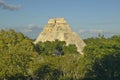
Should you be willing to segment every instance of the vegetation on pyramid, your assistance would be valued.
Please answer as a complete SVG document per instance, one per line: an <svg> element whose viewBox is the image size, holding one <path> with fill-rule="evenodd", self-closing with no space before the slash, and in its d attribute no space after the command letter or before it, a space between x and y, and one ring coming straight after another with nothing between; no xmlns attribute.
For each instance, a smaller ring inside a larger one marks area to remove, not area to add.
<svg viewBox="0 0 120 80"><path fill-rule="evenodd" d="M35 48L38 53L42 55L54 55L59 56L62 55L60 56L67 54L78 54L77 49L78 48L74 45L67 45L66 47L66 42L64 41L54 40L56 41L52 41L40 42L36 44L35 43Z"/></svg>

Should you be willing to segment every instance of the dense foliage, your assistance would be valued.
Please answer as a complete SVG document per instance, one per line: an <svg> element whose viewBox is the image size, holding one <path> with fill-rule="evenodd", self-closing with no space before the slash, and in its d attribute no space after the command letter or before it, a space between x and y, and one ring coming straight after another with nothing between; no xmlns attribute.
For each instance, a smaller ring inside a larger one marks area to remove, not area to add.
<svg viewBox="0 0 120 80"><path fill-rule="evenodd" d="M118 35L119 36L114 36L110 38L106 38L108 39L104 38L106 37L100 36L97 38L90 38L85 40L85 41L87 44L86 48L84 49L85 57L89 60L91 68L89 70L86 75L86 78L87 76L89 80L91 78L93 80L120 80L120 67L119 69L120 65L120 36Z"/></svg>
<svg viewBox="0 0 120 80"><path fill-rule="evenodd" d="M51 41L41 42L37 43L35 46L36 51L40 54L43 55L64 55L64 53L67 54L65 53L74 54L78 54L77 49L75 45L69 45L67 46L65 41L62 41L57 40L50 42Z"/></svg>
<svg viewBox="0 0 120 80"><path fill-rule="evenodd" d="M120 36L118 35L114 36L110 38L106 38L103 36L99 36L95 38L89 38L84 40L87 45L84 49L84 55L80 55L77 51L77 49L75 45L68 45L63 41L59 41L57 40L52 42L46 41L48 42L40 42L34 45L32 40L22 34L11 29L7 31L5 30L0 30L0 80L120 80Z"/></svg>
<svg viewBox="0 0 120 80"><path fill-rule="evenodd" d="M36 58L38 54L36 53L38 52L35 52L34 46L30 39L26 37L21 33L17 33L13 30L12 29L8 31L2 30L0 32L0 80L8 79L11 80L15 80L20 78L21 79L26 79L26 78L28 75L28 71L31 66L32 68L32 62L34 62L34 58Z"/></svg>

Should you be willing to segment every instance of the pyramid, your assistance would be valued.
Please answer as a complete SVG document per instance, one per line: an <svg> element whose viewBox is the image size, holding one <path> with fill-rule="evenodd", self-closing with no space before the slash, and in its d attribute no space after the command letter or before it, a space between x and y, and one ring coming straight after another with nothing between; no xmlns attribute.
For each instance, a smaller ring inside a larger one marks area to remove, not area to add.
<svg viewBox="0 0 120 80"><path fill-rule="evenodd" d="M65 19L63 18L57 18L53 19L49 19L48 23L46 24L43 30L39 35L35 41L34 43L36 44L37 43L40 41L42 42L49 41L55 41L57 39L61 41L65 41L66 43L66 45L72 44L76 45L77 49L80 54L83 54L82 51L86 45L83 40L79 37L79 35L72 31L70 27L67 23Z"/></svg>

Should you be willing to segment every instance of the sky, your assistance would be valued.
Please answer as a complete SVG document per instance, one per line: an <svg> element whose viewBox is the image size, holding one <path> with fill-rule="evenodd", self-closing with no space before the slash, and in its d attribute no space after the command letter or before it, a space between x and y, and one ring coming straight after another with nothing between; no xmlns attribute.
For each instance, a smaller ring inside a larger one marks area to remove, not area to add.
<svg viewBox="0 0 120 80"><path fill-rule="evenodd" d="M31 38L36 38L42 30L43 29L45 24L47 23L50 18L57 18L61 17L65 18L67 22L70 26L74 32L78 33L81 36L79 37L85 38L98 36L98 34L104 35L107 37L109 37L113 35L117 35L120 34L120 0L0 0L0 29L8 29L12 28L16 30L17 31L24 33L27 36Z"/></svg>

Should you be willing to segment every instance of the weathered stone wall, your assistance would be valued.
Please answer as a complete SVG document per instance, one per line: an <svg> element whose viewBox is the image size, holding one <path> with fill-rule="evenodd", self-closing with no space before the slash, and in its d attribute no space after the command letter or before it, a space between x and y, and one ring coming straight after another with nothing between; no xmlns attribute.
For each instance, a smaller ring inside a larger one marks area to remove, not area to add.
<svg viewBox="0 0 120 80"><path fill-rule="evenodd" d="M48 23L46 24L44 30L43 30L35 41L34 43L36 44L37 43L40 41L44 42L47 41L55 41L57 39L61 41L65 41L67 44L67 45L71 44L75 44L79 53L82 54L83 54L82 51L86 44L84 42L79 36L80 35L77 35L74 31L73 33L70 27L67 23L65 19L63 18L57 18L55 19L49 19Z"/></svg>

